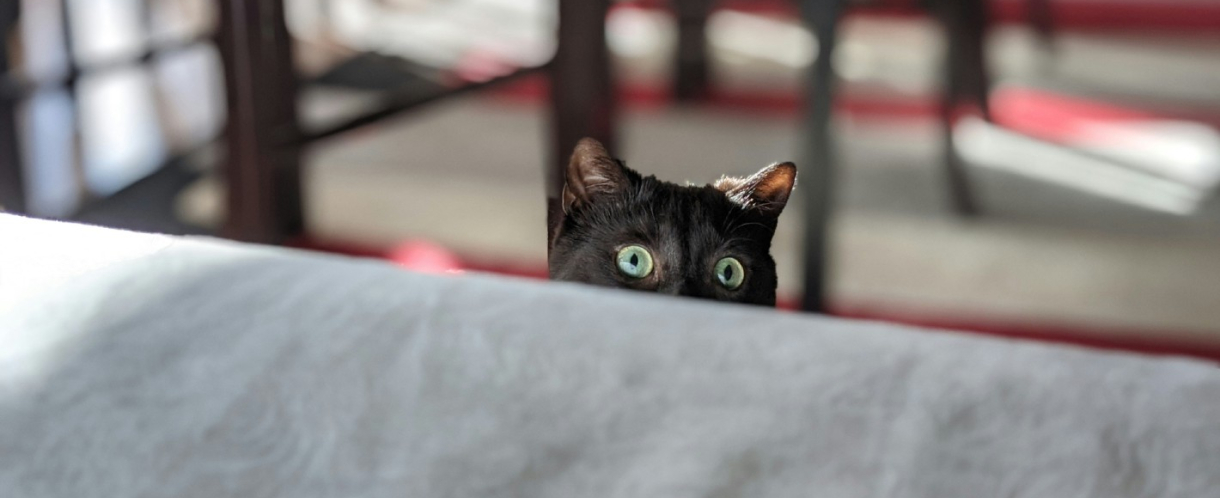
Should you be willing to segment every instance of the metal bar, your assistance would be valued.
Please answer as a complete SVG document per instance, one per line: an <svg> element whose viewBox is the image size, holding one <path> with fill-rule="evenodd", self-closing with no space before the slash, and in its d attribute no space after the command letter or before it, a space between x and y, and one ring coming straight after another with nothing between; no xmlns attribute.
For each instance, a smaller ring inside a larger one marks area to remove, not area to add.
<svg viewBox="0 0 1220 498"><path fill-rule="evenodd" d="M544 174L547 200L548 242L552 241L562 217L560 198L567 162L578 141L584 137L592 137L602 142L612 154L615 150L615 96L609 52L605 42L606 35L605 22L610 0L559 0L558 51L552 61L551 94L553 139L551 155Z"/></svg>
<svg viewBox="0 0 1220 498"><path fill-rule="evenodd" d="M23 163L19 147L19 137L17 131L16 102L0 99L0 209L6 209L13 212L24 213L27 209L25 191ZM20 12L20 2L6 2L0 6L0 72L6 72L10 70L8 43L16 28Z"/></svg>
<svg viewBox="0 0 1220 498"><path fill-rule="evenodd" d="M225 177L227 215L221 235L239 240L267 243L279 243L304 231L304 220L300 171L300 144L284 138L299 136L296 109L297 82L291 56L291 42L285 21L283 0L221 0L220 5L219 45L224 70L228 116L225 134L228 152L222 168Z"/></svg>
<svg viewBox="0 0 1220 498"><path fill-rule="evenodd" d="M167 43L146 49L138 54L110 59L79 66L73 65L61 75L49 76L26 76L5 72L0 78L0 100L9 99L23 99L38 91L59 88L73 85L84 75L106 72L147 63L157 58L175 54L203 44L215 42L216 34L207 34L196 37Z"/></svg>
<svg viewBox="0 0 1220 498"><path fill-rule="evenodd" d="M829 238L830 221L832 214L836 170L831 123L835 78L832 63L838 21L846 0L804 0L801 5L802 17L807 27L815 33L818 44L818 54L805 83L806 96L804 117L805 149L803 155L807 160L801 167L800 189L804 206L803 260L804 264L802 310L823 313L827 311L827 289L830 271Z"/></svg>
<svg viewBox="0 0 1220 498"><path fill-rule="evenodd" d="M535 73L549 67L545 65L537 67L522 69L511 74L483 82L474 83L421 96L417 91L405 91L399 94L386 97L379 108L358 116L349 118L338 124L326 127L317 131L307 131L296 140L297 143L305 144L333 137L380 121L394 116L402 112L443 100L443 99L460 95L517 79L523 76Z"/></svg>

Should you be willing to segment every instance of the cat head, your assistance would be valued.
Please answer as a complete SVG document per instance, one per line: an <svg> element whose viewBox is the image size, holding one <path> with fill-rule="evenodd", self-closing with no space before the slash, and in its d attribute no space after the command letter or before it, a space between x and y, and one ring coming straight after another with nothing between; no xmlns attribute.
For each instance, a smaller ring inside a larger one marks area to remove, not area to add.
<svg viewBox="0 0 1220 498"><path fill-rule="evenodd" d="M770 254L771 238L796 180L796 167L788 162L771 165L746 178L725 178L706 186L682 186L643 176L611 157L599 142L586 138L578 143L568 167L561 201L562 213L551 236L549 268L552 279L685 296L774 306L777 281L775 264Z"/></svg>

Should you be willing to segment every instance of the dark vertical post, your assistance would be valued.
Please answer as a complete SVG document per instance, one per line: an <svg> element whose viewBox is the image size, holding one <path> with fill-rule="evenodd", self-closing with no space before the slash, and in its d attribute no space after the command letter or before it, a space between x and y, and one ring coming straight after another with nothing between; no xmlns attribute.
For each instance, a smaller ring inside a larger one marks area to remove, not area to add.
<svg viewBox="0 0 1220 498"><path fill-rule="evenodd" d="M680 101L692 101L706 97L710 85L706 26L714 0L675 0L678 22L678 39L673 91L675 98Z"/></svg>
<svg viewBox="0 0 1220 498"><path fill-rule="evenodd" d="M17 132L16 103L15 95L0 93L0 206L12 212L25 212L27 208L26 204L23 168L19 146L19 137ZM10 42L16 30L19 13L20 2L10 1L0 4L0 81L6 81L12 70L9 54Z"/></svg>
<svg viewBox="0 0 1220 498"><path fill-rule="evenodd" d="M800 7L806 27L814 31L818 45L818 54L805 82L804 141L804 164L800 166L799 192L802 197L804 213L803 263L804 269L802 310L821 313L827 311L827 288L830 263L829 248L829 223L832 215L835 169L831 122L835 79L832 63L838 19L842 11L844 0L804 0Z"/></svg>
<svg viewBox="0 0 1220 498"><path fill-rule="evenodd" d="M240 240L265 243L278 243L304 230L300 168L300 145L293 145L299 133L296 109L297 82L291 55L291 41L285 22L283 0L220 0L219 46L224 68L227 99L228 120L225 135L227 155L224 165L228 213L221 235Z"/></svg>
<svg viewBox="0 0 1220 498"><path fill-rule="evenodd" d="M950 46L956 45L960 51L958 55L961 61L957 68L959 72L958 78L964 83L965 97L973 102L984 119L991 121L989 98L991 82L986 62L986 35L990 27L988 0L957 0L955 13L951 14L954 34L950 38Z"/></svg>
<svg viewBox="0 0 1220 498"><path fill-rule="evenodd" d="M984 119L990 120L990 107L988 103L990 81L986 70L984 45L988 19L985 0L939 0L932 6L934 13L940 20L947 34L948 42L943 96L941 104L942 142L945 170L952 208L960 215L969 216L977 214L978 209L967 173L965 161L957 151L953 131L960 118L963 101L973 104Z"/></svg>
<svg viewBox="0 0 1220 498"><path fill-rule="evenodd" d="M1054 50L1054 15L1052 6L1050 0L1027 0L1028 19L1040 42L1045 50L1050 51Z"/></svg>
<svg viewBox="0 0 1220 498"><path fill-rule="evenodd" d="M547 202L548 246L561 218L560 197L562 190L566 165L576 143L583 137L592 137L602 142L612 154L615 150L615 100L610 57L606 41L605 19L609 8L610 0L559 0L558 48L551 66L551 96L553 137L551 155L545 174Z"/></svg>

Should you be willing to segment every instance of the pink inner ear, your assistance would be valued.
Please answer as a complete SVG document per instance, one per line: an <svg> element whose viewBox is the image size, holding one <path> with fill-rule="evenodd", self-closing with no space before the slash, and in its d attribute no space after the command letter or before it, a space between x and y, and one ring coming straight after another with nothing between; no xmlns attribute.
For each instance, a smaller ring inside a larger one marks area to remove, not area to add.
<svg viewBox="0 0 1220 498"><path fill-rule="evenodd" d="M763 176L754 189L753 194L755 198L769 202L786 202L792 189L795 185L796 173L795 166L790 163L784 163L768 167Z"/></svg>

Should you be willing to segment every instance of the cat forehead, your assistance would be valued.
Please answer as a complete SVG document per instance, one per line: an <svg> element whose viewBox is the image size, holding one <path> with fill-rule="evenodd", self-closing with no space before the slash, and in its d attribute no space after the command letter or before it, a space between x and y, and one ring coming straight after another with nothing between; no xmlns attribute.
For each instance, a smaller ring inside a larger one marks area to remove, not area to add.
<svg viewBox="0 0 1220 498"><path fill-rule="evenodd" d="M628 204L647 209L646 214L662 217L685 219L696 221L706 217L720 217L743 210L723 193L708 185L679 185L672 183L653 180L642 185Z"/></svg>
<svg viewBox="0 0 1220 498"><path fill-rule="evenodd" d="M633 233L672 237L717 243L722 239L742 235L741 228L760 225L765 219L731 201L722 193L708 186L679 186L670 184L657 191L621 205L617 214L612 214L606 218L610 226L616 226L615 233L625 229Z"/></svg>
<svg viewBox="0 0 1220 498"><path fill-rule="evenodd" d="M615 202L596 203L576 212L574 220L586 234L599 238L605 243L619 244L632 237L640 238L689 240L697 246L723 244L725 240L735 238L746 244L753 243L753 228L763 225L767 220L733 202L721 191L710 185L681 185L656 179L652 175L638 178L632 188ZM766 240L759 243L769 242L770 236L766 234Z"/></svg>
<svg viewBox="0 0 1220 498"><path fill-rule="evenodd" d="M660 195L682 200L719 205L732 206L732 202L722 191L715 188L714 184L700 184L688 180L681 184L660 180L651 175L642 179L639 186L638 192L645 195L649 194Z"/></svg>

